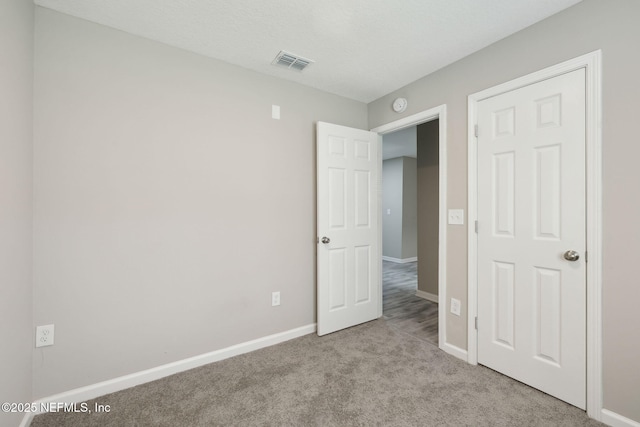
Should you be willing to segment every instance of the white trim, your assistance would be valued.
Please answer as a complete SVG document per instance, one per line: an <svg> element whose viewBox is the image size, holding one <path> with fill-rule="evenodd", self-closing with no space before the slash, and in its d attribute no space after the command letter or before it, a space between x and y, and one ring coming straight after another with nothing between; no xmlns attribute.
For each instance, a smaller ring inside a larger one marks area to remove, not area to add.
<svg viewBox="0 0 640 427"><path fill-rule="evenodd" d="M39 414L28 412L27 414L26 412L20 424L19 423L19 427L29 427L34 417Z"/></svg>
<svg viewBox="0 0 640 427"><path fill-rule="evenodd" d="M370 131L384 134L396 131L412 126L421 124L432 120L439 119L439 215L438 270L438 287L439 301L446 301L447 235L447 113L447 108L445 104L429 109L375 128ZM447 337L446 330L446 310L439 310L438 328L439 334L439 347L451 354L461 354L458 350L448 351L444 348L453 347L446 342ZM379 170L382 171L382 159L380 155L379 164ZM382 276L381 274L379 288L381 294L382 290ZM379 312L382 317L382 299L381 297ZM382 223L380 221L379 230L381 236ZM462 350L466 356L462 359L467 360L466 351Z"/></svg>
<svg viewBox="0 0 640 427"><path fill-rule="evenodd" d="M602 144L601 125L602 109L601 86L601 51L599 50L562 63L500 85L472 94L468 98L468 223L472 225L477 218L477 159L476 140L474 128L477 123L477 103L482 100L576 70L584 68L586 75L586 147L587 245L589 256L587 267L587 373L587 393L586 404L588 416L600 421L602 414L602 315L601 311L602 297L602 187L601 148ZM477 237L474 227L468 226L468 363L477 364L477 332L474 324L477 313Z"/></svg>
<svg viewBox="0 0 640 427"><path fill-rule="evenodd" d="M437 107L417 113L377 127L371 130L372 132L376 132L383 135L389 133L437 119L439 117L441 110L446 112L446 105L442 105Z"/></svg>
<svg viewBox="0 0 640 427"><path fill-rule="evenodd" d="M602 67L602 58L601 51L597 51L585 56L586 80L586 116L587 120L586 135L586 161L587 231L586 240L589 259L587 266L587 396L586 402L588 415L600 421L603 407L602 362L602 246L603 239L602 232L602 94Z"/></svg>
<svg viewBox="0 0 640 427"><path fill-rule="evenodd" d="M441 349L447 353L459 359L466 361L468 356L468 352L467 351L449 343L445 343L442 345L440 345L440 349Z"/></svg>
<svg viewBox="0 0 640 427"><path fill-rule="evenodd" d="M377 228L378 248L378 275L379 286L377 287L378 297L378 318L383 317L383 291L382 287L383 273L383 263L379 260L383 258L383 234L382 225L383 221L382 212L382 180L383 148L383 138L379 133L377 144L378 167L377 174L377 191L378 189L377 202L378 221Z"/></svg>
<svg viewBox="0 0 640 427"><path fill-rule="evenodd" d="M439 299L438 295L437 295L427 292L420 290L416 290L416 294L415 295L420 298L422 298L435 303L437 304L439 303Z"/></svg>
<svg viewBox="0 0 640 427"><path fill-rule="evenodd" d="M170 363L153 368L90 385L78 388L36 400L34 403L38 406L42 403L54 402L77 403L153 381L178 373L267 347L309 334L316 332L316 323L249 341L211 352ZM20 426L28 426L32 418L40 412L26 414Z"/></svg>
<svg viewBox="0 0 640 427"><path fill-rule="evenodd" d="M468 363L475 365L477 364L477 331L475 328L475 323L477 315L477 236L475 228L475 222L477 218L477 151L475 131L475 125L477 121L476 112L478 100L473 99L471 94L468 98L468 111L467 115L468 119L467 172L467 194L468 198L467 207L467 240L468 244L467 267L468 271L467 298L467 341Z"/></svg>
<svg viewBox="0 0 640 427"><path fill-rule="evenodd" d="M387 256L384 256L383 254L382 258L383 260L402 264L411 262L415 262L417 261L417 257L413 257L401 259Z"/></svg>
<svg viewBox="0 0 640 427"><path fill-rule="evenodd" d="M600 421L604 423L613 427L640 427L640 422L635 421L630 419L611 411L606 409L602 409L602 416Z"/></svg>

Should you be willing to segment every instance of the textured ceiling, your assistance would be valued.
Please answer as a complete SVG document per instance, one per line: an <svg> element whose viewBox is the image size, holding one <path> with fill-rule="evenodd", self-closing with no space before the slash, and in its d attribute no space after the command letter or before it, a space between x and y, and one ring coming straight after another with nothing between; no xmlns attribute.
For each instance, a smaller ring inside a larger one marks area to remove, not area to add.
<svg viewBox="0 0 640 427"><path fill-rule="evenodd" d="M221 60L263 73L279 77L364 102L370 102L511 34L577 3L582 0L34 0L38 5ZM270 64L281 49L312 59L316 62L301 73L276 67Z"/></svg>

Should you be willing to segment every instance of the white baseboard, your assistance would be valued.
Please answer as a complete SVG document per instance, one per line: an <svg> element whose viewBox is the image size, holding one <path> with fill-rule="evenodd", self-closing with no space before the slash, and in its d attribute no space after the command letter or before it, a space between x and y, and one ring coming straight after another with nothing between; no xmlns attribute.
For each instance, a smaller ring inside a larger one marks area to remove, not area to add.
<svg viewBox="0 0 640 427"><path fill-rule="evenodd" d="M316 331L316 323L271 335L211 352L174 362L87 386L78 388L40 399L33 402L38 406L51 402L78 403L111 393L163 378L181 372L239 355L251 352L312 333ZM41 412L37 411L33 413L27 413L19 427L27 427L31 422L32 418Z"/></svg>
<svg viewBox="0 0 640 427"><path fill-rule="evenodd" d="M19 427L29 427L33 419L37 413L36 413L28 412L30 413L26 413L23 418L22 421L19 425Z"/></svg>
<svg viewBox="0 0 640 427"><path fill-rule="evenodd" d="M417 290L416 292L416 296L427 300L435 303L439 303L439 296L425 291Z"/></svg>
<svg viewBox="0 0 640 427"><path fill-rule="evenodd" d="M613 412L606 409L602 409L601 414L601 422L613 427L640 427L640 422L635 421Z"/></svg>
<svg viewBox="0 0 640 427"><path fill-rule="evenodd" d="M468 362L468 354L467 350L462 349L449 343L444 343L440 345L440 349L451 355L460 359L466 362Z"/></svg>
<svg viewBox="0 0 640 427"><path fill-rule="evenodd" d="M404 263L415 262L418 260L417 257L406 258L402 259L385 256L382 256L382 259L386 261L394 262L395 263L399 263L403 264Z"/></svg>

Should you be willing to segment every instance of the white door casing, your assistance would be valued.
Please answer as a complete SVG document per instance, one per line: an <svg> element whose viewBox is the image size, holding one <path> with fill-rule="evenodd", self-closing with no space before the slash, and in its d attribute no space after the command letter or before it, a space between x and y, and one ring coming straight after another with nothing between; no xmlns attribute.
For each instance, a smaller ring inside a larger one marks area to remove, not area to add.
<svg viewBox="0 0 640 427"><path fill-rule="evenodd" d="M478 200L477 272L478 362L581 408L586 406L586 310L585 121L585 69L581 69L480 101L477 106L478 130L477 144ZM581 255L577 261L567 261L563 255L568 250L576 250Z"/></svg>
<svg viewBox="0 0 640 427"><path fill-rule="evenodd" d="M372 131L384 135L434 120L439 119L439 191L439 200L438 263L438 300L442 308L446 305L447 297L447 219L448 215L447 204L447 181L448 177L447 170L447 128L447 106L444 104L410 115L372 129ZM446 310L440 310L438 317L438 332L440 349L461 359L467 360L467 351L451 344L447 339ZM379 170L382 171L382 159L379 159ZM382 304L380 304L379 316L382 316ZM382 283L380 283L380 292L382 292Z"/></svg>
<svg viewBox="0 0 640 427"><path fill-rule="evenodd" d="M379 228L379 195L380 181L378 161L381 139L377 133L327 123L317 122L317 282L317 297L318 335L323 335L375 319L379 316L380 297L378 288L381 275L381 246Z"/></svg>

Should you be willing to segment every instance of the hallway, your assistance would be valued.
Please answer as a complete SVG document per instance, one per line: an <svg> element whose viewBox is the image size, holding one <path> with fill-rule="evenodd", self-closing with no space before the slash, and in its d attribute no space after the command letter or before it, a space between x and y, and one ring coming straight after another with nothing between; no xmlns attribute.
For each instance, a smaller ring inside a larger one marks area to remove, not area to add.
<svg viewBox="0 0 640 427"><path fill-rule="evenodd" d="M387 322L391 326L420 339L425 340L437 346L438 342L438 304L416 296L417 282L417 262L413 262L401 264L383 260L383 317Z"/></svg>

